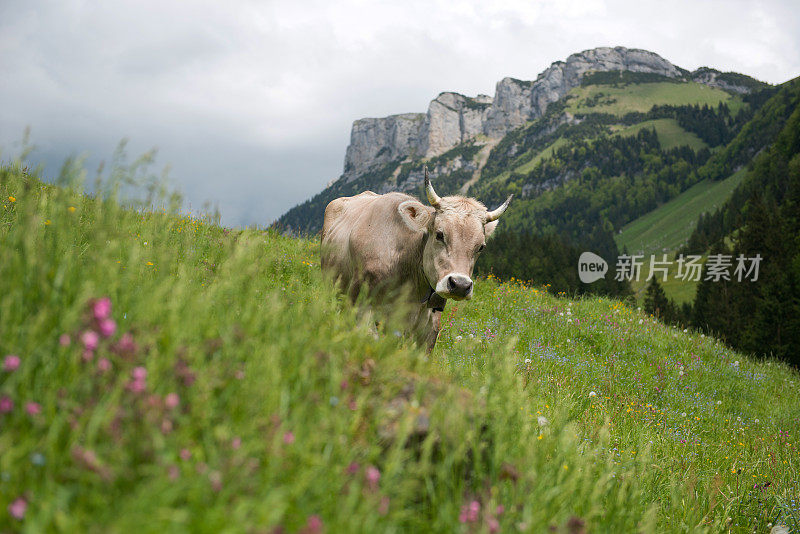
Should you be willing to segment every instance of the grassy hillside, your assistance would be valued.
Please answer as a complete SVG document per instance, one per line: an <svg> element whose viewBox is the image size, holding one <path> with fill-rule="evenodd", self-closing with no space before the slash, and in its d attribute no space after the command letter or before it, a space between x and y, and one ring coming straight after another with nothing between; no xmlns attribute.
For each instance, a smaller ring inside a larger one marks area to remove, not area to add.
<svg viewBox="0 0 800 534"><path fill-rule="evenodd" d="M693 82L657 82L658 83L623 84L618 86L600 85L579 86L571 91L567 110L575 114L604 113L619 115L636 111L644 113L648 111L655 105L676 105L693 104L715 106L723 102L731 104L738 100L724 91Z"/></svg>
<svg viewBox="0 0 800 534"><path fill-rule="evenodd" d="M619 135L635 135L644 128L655 129L661 146L664 150L686 145L697 151L708 146L705 142L696 135L681 128L675 119L656 119L652 120L644 121L625 128L619 131Z"/></svg>
<svg viewBox="0 0 800 534"><path fill-rule="evenodd" d="M573 301L520 285L489 279L478 282L474 301L447 307L440 343L429 357L390 332L377 337L320 277L316 241L290 239L258 230L232 231L193 218L151 210L135 210L47 185L14 166L0 169L0 371L0 531L205 532L544 531L549 527L596 532L763 531L778 520L800 528L797 373L777 362L758 363L706 336L674 330L616 301L595 298Z"/></svg>
<svg viewBox="0 0 800 534"><path fill-rule="evenodd" d="M721 206L743 179L746 169L741 169L726 179L718 182L707 180L700 182L658 208L628 224L614 237L620 249L625 248L631 253L650 255L656 253L673 251L685 244L692 232L701 213L713 212Z"/></svg>
<svg viewBox="0 0 800 534"><path fill-rule="evenodd" d="M715 106L724 102L738 109L740 100L724 91L693 82L668 82L613 85L591 85L577 87L569 92L567 111L576 114L605 113L620 115L632 112L646 113L655 105L684 105L691 104Z"/></svg>

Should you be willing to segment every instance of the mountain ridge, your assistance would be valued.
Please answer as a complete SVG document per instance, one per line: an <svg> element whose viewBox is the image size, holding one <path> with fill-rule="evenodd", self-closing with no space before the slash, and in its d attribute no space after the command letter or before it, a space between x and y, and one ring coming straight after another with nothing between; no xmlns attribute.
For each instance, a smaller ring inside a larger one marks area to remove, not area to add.
<svg viewBox="0 0 800 534"><path fill-rule="evenodd" d="M654 74L670 78L680 78L740 94L750 91L755 80L735 73L724 73L705 66L693 72L678 67L654 52L618 46L589 49L571 55L564 61L556 61L531 81L507 77L497 82L494 97L479 95L472 97L451 91L444 91L431 101L426 113L405 113L357 119L353 124L350 143L346 152L343 177L346 179L399 157L434 157L444 153L458 144L483 134L491 138L500 138L515 128L544 115L549 105L559 100L570 90L578 86L586 72L623 71Z"/></svg>

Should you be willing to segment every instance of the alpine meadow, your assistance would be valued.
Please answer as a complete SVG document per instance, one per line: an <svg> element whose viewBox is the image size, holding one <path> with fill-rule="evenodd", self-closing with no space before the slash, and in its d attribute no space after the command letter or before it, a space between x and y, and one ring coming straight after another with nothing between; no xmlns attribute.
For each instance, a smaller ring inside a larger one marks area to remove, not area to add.
<svg viewBox="0 0 800 534"><path fill-rule="evenodd" d="M129 163L122 148L92 184L80 160L68 160L56 176L3 152L0 174L0 532L448 532L609 532L795 532L800 530L800 322L800 80L772 86L747 76L704 68L689 72L650 52L619 47L587 50L555 63L534 81L503 79L494 97L441 93L426 112L355 121L342 175L318 194L264 227L226 228L214 214L192 215L153 171L150 154ZM377 325L364 294L353 304L320 272L320 227L328 201L366 191L403 191L425 200L422 182L426 165L439 195L471 195L493 210L510 194L516 195L477 264L473 299L446 304L436 347L429 355L387 317ZM614 277L618 261L635 254L708 259L718 254L764 256L759 281L686 281ZM609 273L593 284L580 281L578 263L582 251L594 251L608 262Z"/></svg>

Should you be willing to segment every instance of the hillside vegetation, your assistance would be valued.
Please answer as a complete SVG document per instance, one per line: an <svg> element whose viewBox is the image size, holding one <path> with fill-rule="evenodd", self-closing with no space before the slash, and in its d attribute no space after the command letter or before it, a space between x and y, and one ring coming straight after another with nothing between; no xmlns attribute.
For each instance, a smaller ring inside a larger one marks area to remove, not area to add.
<svg viewBox="0 0 800 534"><path fill-rule="evenodd" d="M638 310L606 298L565 299L512 281L479 280L473 301L448 306L437 350L428 357L390 330L377 336L320 276L317 240L293 239L256 229L232 230L170 211L123 208L114 198L114 186L97 198L45 184L16 164L0 167L0 429L0 531L128 532L397 532L545 532L548 528L595 532L763 532L778 521L800 529L800 481L798 373L777 361L757 362L709 337L668 327Z"/></svg>

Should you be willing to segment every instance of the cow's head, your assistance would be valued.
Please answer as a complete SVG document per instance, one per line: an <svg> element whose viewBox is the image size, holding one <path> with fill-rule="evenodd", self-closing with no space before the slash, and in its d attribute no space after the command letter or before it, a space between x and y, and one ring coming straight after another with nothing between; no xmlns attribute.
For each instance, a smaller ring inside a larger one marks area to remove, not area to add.
<svg viewBox="0 0 800 534"><path fill-rule="evenodd" d="M472 198L457 196L438 197L429 180L426 167L425 172L425 186L430 207L415 200L405 201L398 206L398 210L405 224L413 230L426 233L422 259L422 268L430 286L442 297L456 300L471 299L473 292L472 272L479 253L484 249L487 240L495 230L499 219L508 206L513 194L497 209L490 211L480 202Z"/></svg>

